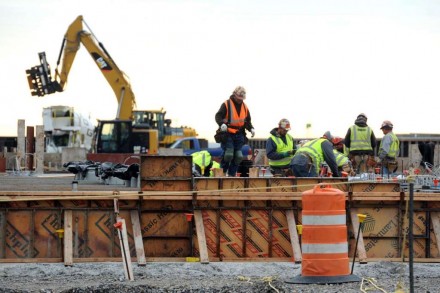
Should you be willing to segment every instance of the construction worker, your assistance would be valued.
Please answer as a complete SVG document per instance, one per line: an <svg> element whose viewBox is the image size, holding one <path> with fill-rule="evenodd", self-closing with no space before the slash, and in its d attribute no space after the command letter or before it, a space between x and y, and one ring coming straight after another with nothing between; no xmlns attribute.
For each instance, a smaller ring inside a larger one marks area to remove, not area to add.
<svg viewBox="0 0 440 293"><path fill-rule="evenodd" d="M269 160L269 164L270 170L273 176L286 176L291 175L290 164L292 159L295 152L295 146L293 138L288 132L291 128L290 127L290 123L288 119L283 118L278 122L278 127L274 128L269 132L271 136L267 139L266 146L266 155Z"/></svg>
<svg viewBox="0 0 440 293"><path fill-rule="evenodd" d="M353 176L356 174L355 173L352 167L352 164L348 157L344 152L345 146L343 143L343 139L339 137L335 137L332 139L333 147L334 147L333 151L335 155L336 162L338 166L338 169L340 172L343 171L347 173L347 175Z"/></svg>
<svg viewBox="0 0 440 293"><path fill-rule="evenodd" d="M436 144L433 142L424 142L420 141L419 143L418 141L418 148L422 157L421 159L420 166L424 168L428 173L431 173L434 166L434 156L435 148Z"/></svg>
<svg viewBox="0 0 440 293"><path fill-rule="evenodd" d="M394 173L398 169L398 164L396 159L399 154L400 147L400 143L398 138L393 132L393 124L389 120L385 120L382 124L380 129L381 129L384 135L380 143L379 150L378 149L379 163L381 164L382 174L387 175Z"/></svg>
<svg viewBox="0 0 440 293"><path fill-rule="evenodd" d="M207 151L206 150L202 151L196 152L192 154L193 160L192 158L193 164L193 175L196 177L213 177L213 173L212 169L216 168L220 168L220 164L212 159L211 154Z"/></svg>
<svg viewBox="0 0 440 293"><path fill-rule="evenodd" d="M373 168L375 164L374 155L374 149L376 146L376 138L373 131L367 124L367 117L364 113L360 113L357 117L354 123L348 130L344 139L345 145L349 150L349 157L353 164L353 166L357 172L357 173L372 172Z"/></svg>
<svg viewBox="0 0 440 293"><path fill-rule="evenodd" d="M304 143L296 152L293 157L291 164L291 168L295 177L317 177L322 163L326 162L334 177L340 177L334 153L333 152L333 145L331 141L333 137L329 131L326 131L322 137Z"/></svg>
<svg viewBox="0 0 440 293"><path fill-rule="evenodd" d="M334 149L343 154L347 156L348 158L349 153L349 149L345 146L344 141L345 140L340 137L334 137L332 141L333 145L334 145Z"/></svg>
<svg viewBox="0 0 440 293"><path fill-rule="evenodd" d="M239 165L243 159L242 148L246 141L246 136L245 129L251 132L251 137L255 137L255 131L252 125L250 113L244 101L246 97L246 90L241 86L237 86L230 97L221 106L215 116L215 121L219 126L221 131L227 133L226 137L221 143L221 147L223 151L222 157L220 165L226 175L231 177L235 177Z"/></svg>

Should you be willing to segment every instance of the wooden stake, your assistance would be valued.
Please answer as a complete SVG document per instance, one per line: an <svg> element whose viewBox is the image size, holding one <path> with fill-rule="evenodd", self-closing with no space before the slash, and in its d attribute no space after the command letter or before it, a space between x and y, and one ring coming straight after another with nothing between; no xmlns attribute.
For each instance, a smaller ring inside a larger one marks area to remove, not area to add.
<svg viewBox="0 0 440 293"><path fill-rule="evenodd" d="M358 228L359 226L359 220L357 215L358 213L357 209L352 208L350 211L350 215L352 224L352 228L355 240L358 236L358 230L359 232L359 237L357 251L359 261L362 265L368 263L367 258L365 247L363 239L363 234L361 230L360 232ZM356 254L356 250L352 253Z"/></svg>
<svg viewBox="0 0 440 293"><path fill-rule="evenodd" d="M73 240L72 219L72 210L65 210L64 213L64 248L63 246L64 252L64 265L67 266L72 266L73 264Z"/></svg>
<svg viewBox="0 0 440 293"><path fill-rule="evenodd" d="M431 219L433 227L433 231L436 238L437 246L440 254L440 212L432 212L431 215Z"/></svg>
<svg viewBox="0 0 440 293"><path fill-rule="evenodd" d="M224 177L224 174L223 169L219 168L214 168L212 169L214 172L214 177Z"/></svg>
<svg viewBox="0 0 440 293"><path fill-rule="evenodd" d="M302 261L302 256L297 229L296 226L296 222L294 217L293 210L286 210L286 215L289 231L294 257L295 263L301 263Z"/></svg>
<svg viewBox="0 0 440 293"><path fill-rule="evenodd" d="M132 225L133 229L133 233L136 251L136 254L138 266L144 266L147 264L146 263L143 240L142 235L140 223L140 219L139 214L137 210L131 210L130 212Z"/></svg>
<svg viewBox="0 0 440 293"><path fill-rule="evenodd" d="M204 227L202 214L201 210L195 210L194 213L194 217L196 228L198 242L200 255L200 259L201 263L205 263L205 264L209 263L208 251L207 248L205 232Z"/></svg>
<svg viewBox="0 0 440 293"><path fill-rule="evenodd" d="M255 167L251 167L250 169L249 167L249 177L259 177L259 168Z"/></svg>
<svg viewBox="0 0 440 293"><path fill-rule="evenodd" d="M123 263L124 269L125 278L133 282L134 278L132 268L131 257L129 248L127 232L125 220L119 216L119 212L118 199L114 199L114 207L116 218L116 222L113 226L117 229L120 242L120 246Z"/></svg>

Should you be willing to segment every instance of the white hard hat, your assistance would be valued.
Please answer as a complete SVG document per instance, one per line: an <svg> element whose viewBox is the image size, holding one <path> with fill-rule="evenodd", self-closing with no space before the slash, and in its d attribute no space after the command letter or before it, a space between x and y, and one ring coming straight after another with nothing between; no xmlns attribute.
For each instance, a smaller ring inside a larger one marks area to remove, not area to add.
<svg viewBox="0 0 440 293"><path fill-rule="evenodd" d="M284 118L280 120L278 125L280 126L278 127L286 130L290 130L291 129L290 125L290 121L288 119Z"/></svg>
<svg viewBox="0 0 440 293"><path fill-rule="evenodd" d="M245 88L241 86L238 86L234 89L233 94L239 99L244 100L246 97L246 92Z"/></svg>
<svg viewBox="0 0 440 293"><path fill-rule="evenodd" d="M391 121L387 120L383 121L383 122L380 129L387 128L388 128L392 129L393 127L393 125Z"/></svg>

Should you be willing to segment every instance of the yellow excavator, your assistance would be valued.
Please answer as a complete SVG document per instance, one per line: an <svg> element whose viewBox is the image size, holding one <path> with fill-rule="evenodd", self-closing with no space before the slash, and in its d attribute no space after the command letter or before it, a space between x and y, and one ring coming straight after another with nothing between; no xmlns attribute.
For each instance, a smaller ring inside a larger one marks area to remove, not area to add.
<svg viewBox="0 0 440 293"><path fill-rule="evenodd" d="M58 59L54 78L52 78L50 66L46 59L45 52L39 53L40 64L29 69L26 72L32 96L41 96L63 91L66 85L69 73L77 52L82 44L89 53L113 90L118 103L117 111L115 120L99 120L95 136L94 153L130 153L137 152L153 154L157 153L159 147L168 147L176 140L184 137L197 136L196 130L188 127L171 127L171 119L165 119L166 110L135 110L136 106L135 96L128 78L118 67L102 43L97 40L82 16L78 16L70 25L64 37ZM83 29L83 24L87 27L88 31ZM61 58L63 62L59 70Z"/></svg>

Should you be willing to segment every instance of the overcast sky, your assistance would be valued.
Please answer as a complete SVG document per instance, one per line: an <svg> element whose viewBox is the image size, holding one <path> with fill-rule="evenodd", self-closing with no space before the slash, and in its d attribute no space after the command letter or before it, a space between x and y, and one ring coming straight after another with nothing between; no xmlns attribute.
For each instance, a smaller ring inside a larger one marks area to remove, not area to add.
<svg viewBox="0 0 440 293"><path fill-rule="evenodd" d="M217 126L214 120L214 114L238 84L247 89L247 102L258 138L266 138L281 118L288 118L291 122L293 137L317 136L329 129L334 135L343 136L358 114L364 111L376 135L381 138L380 123L386 119L394 123L396 133L440 133L440 125L438 115L440 92L440 1L403 1L370 0L366 1L297 0L202 1L130 0L80 1L52 0L0 0L0 77L1 95L0 136L17 135L17 119L25 119L27 126L42 125L42 108L57 105L67 105L96 119L113 119L116 115L117 101L109 85L85 49L81 48L71 69L68 84L64 92L39 98L30 96L25 70L39 63L38 52L45 51L49 62L54 69L62 41L68 26L81 14L93 32L105 46L117 64L130 78L136 98L138 109L165 109L174 126L186 125L195 128L200 136L212 140ZM306 126L309 122L313 126L307 133Z"/></svg>

